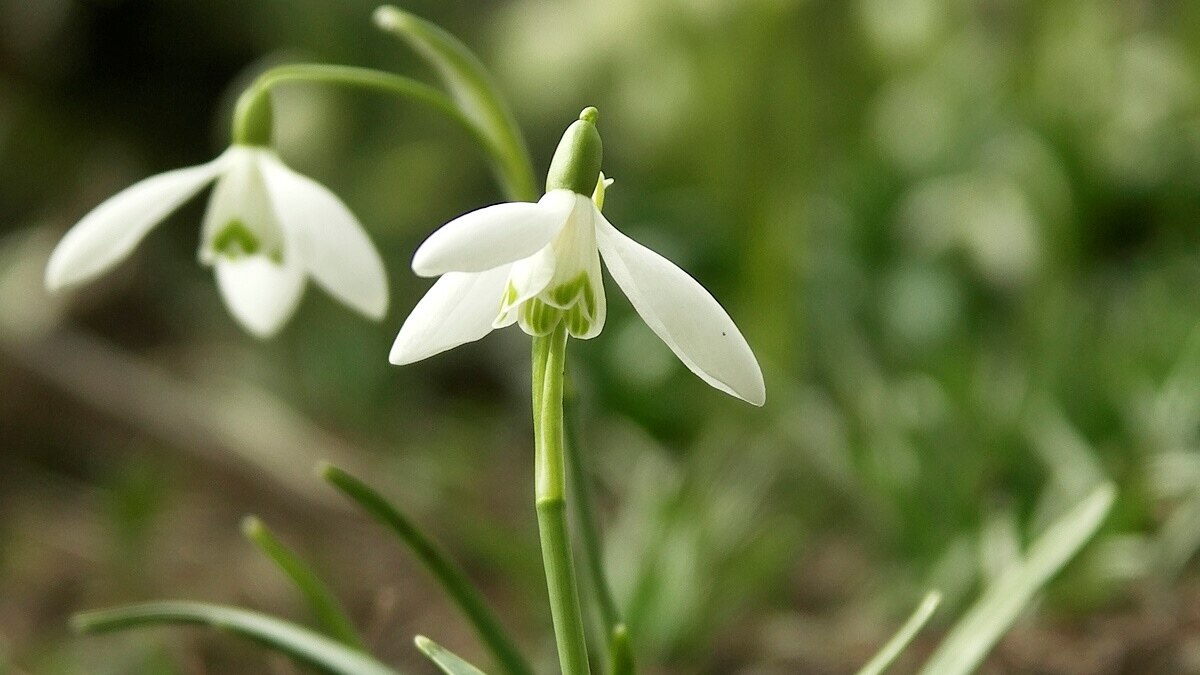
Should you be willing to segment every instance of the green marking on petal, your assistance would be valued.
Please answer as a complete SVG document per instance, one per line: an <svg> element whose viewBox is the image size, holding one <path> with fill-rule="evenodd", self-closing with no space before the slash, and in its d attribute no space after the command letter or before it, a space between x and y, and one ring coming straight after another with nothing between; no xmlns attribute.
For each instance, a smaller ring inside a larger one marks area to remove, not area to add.
<svg viewBox="0 0 1200 675"><path fill-rule="evenodd" d="M519 320L521 326L526 333L536 336L544 336L550 334L563 318L563 311L535 298L529 300L522 305Z"/></svg>
<svg viewBox="0 0 1200 675"><path fill-rule="evenodd" d="M581 303L578 303L567 311L566 321L568 330L571 335L575 337L579 337L586 334L590 329L592 325L592 320Z"/></svg>
<svg viewBox="0 0 1200 675"><path fill-rule="evenodd" d="M258 253L261 247L261 240L241 219L232 219L212 238L212 247L219 253L229 258L233 259ZM275 252L272 256L273 261L276 257L281 258L281 254Z"/></svg>

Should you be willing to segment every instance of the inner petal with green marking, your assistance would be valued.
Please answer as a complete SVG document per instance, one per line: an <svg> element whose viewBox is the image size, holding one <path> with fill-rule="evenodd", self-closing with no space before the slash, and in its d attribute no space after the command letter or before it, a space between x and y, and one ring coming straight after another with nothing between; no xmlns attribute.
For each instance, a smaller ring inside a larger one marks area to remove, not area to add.
<svg viewBox="0 0 1200 675"><path fill-rule="evenodd" d="M606 311L599 257L595 239L594 206L586 197L581 197L561 231L547 247L531 257L514 264L495 325L501 327L516 322L530 335L547 335L563 320L571 336L583 339L594 337L602 329Z"/></svg>

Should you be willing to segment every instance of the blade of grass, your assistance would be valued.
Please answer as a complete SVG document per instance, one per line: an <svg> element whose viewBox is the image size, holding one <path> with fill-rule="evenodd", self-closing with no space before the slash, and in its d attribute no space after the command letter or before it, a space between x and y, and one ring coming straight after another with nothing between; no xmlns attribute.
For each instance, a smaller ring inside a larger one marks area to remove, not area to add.
<svg viewBox="0 0 1200 675"><path fill-rule="evenodd" d="M101 633L139 627L169 624L193 624L206 626L251 639L283 653L298 661L335 675L399 675L398 671L388 668L365 653L351 648L313 631L270 616L242 609L205 603L181 601L166 601L140 604L76 614L71 620L72 628L81 633Z"/></svg>
<svg viewBox="0 0 1200 675"><path fill-rule="evenodd" d="M929 592L909 618L899 630L869 662L859 671L857 675L880 675L888 668L909 644L932 616L941 601L941 594L936 591Z"/></svg>
<svg viewBox="0 0 1200 675"><path fill-rule="evenodd" d="M312 568L278 540L258 517L248 516L242 522L242 531L245 537L254 544L284 572L293 582L310 607L319 623L330 636L351 647L365 651L365 644L334 595Z"/></svg>
<svg viewBox="0 0 1200 675"><path fill-rule="evenodd" d="M1107 483L1099 487L1049 527L1033 544L1024 560L1005 571L955 626L921 671L923 675L964 675L973 671L1014 622L1033 597L1078 551L1095 533L1111 508L1116 494L1114 485Z"/></svg>
<svg viewBox="0 0 1200 675"><path fill-rule="evenodd" d="M417 636L414 641L419 650L427 657L446 675L485 675L482 671L460 657L424 636Z"/></svg>
<svg viewBox="0 0 1200 675"><path fill-rule="evenodd" d="M335 466L323 464L318 467L319 475L366 511L370 515L394 532L415 555L463 612L504 671L512 675L532 675L532 669L515 645L481 595L458 565L429 538L424 535L411 521L369 486Z"/></svg>

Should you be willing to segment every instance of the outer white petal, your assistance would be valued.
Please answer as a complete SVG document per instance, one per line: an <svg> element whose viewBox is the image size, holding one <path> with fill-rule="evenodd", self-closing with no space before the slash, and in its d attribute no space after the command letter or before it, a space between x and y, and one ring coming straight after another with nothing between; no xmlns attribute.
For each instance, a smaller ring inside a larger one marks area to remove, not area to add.
<svg viewBox="0 0 1200 675"><path fill-rule="evenodd" d="M687 273L660 255L622 234L597 212L597 236L598 246L611 275L649 326L693 372L713 387L759 406L765 402L765 386L760 368L748 344L729 316L711 294Z"/></svg>
<svg viewBox="0 0 1200 675"><path fill-rule="evenodd" d="M492 331L511 266L504 266L481 273L452 272L441 277L419 302L401 328L390 353L389 360L395 365L403 365L424 359L457 346L480 339Z"/></svg>
<svg viewBox="0 0 1200 675"><path fill-rule="evenodd" d="M270 199L281 226L289 231L288 241L297 246L301 264L323 288L339 300L369 317L379 320L385 315L388 304L388 286L382 259L360 223L341 200L324 186L286 167L272 152L263 151L260 160Z"/></svg>
<svg viewBox="0 0 1200 675"><path fill-rule="evenodd" d="M214 261L217 283L228 310L246 330L258 337L265 338L273 336L296 310L304 290L305 278L303 269L293 260L285 258L285 264L279 264L264 256L255 255L234 259L218 256Z"/></svg>
<svg viewBox="0 0 1200 675"><path fill-rule="evenodd" d="M50 256L45 279L47 287L53 290L88 281L105 272L129 255L151 229L215 178L223 170L226 154L205 164L170 171L147 178L122 191L100 204L69 230Z"/></svg>
<svg viewBox="0 0 1200 675"><path fill-rule="evenodd" d="M494 205L468 213L448 223L430 235L415 253L412 267L419 276L436 276L450 271L482 272L532 255L549 243L564 225L578 201L576 194L567 190L555 190L548 193L537 203L517 202Z"/></svg>

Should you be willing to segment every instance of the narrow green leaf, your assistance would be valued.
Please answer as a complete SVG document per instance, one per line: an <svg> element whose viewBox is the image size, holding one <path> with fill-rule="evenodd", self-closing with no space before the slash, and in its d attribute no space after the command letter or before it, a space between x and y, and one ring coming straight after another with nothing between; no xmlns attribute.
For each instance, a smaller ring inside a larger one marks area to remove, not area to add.
<svg viewBox="0 0 1200 675"><path fill-rule="evenodd" d="M618 623L613 627L609 642L609 675L633 675L635 669L632 652L629 641L628 629L624 623Z"/></svg>
<svg viewBox="0 0 1200 675"><path fill-rule="evenodd" d="M464 613L504 671L512 675L532 675L532 669L515 645L481 595L458 565L429 538L424 535L410 520L370 487L335 466L323 463L318 469L319 475L356 503L370 515L394 532L406 546L410 549Z"/></svg>
<svg viewBox="0 0 1200 675"><path fill-rule="evenodd" d="M365 644L334 595L318 576L314 570L278 540L258 517L249 516L242 522L242 532L253 543L291 579L310 607L319 623L329 635L351 647L365 651Z"/></svg>
<svg viewBox="0 0 1200 675"><path fill-rule="evenodd" d="M242 609L197 602L165 601L140 604L76 614L71 620L72 627L80 633L100 633L139 627L166 624L200 624L252 639L289 656L299 662L315 667L333 675L399 675L398 671L388 668L361 651L355 650L313 631L270 616Z"/></svg>
<svg viewBox="0 0 1200 675"><path fill-rule="evenodd" d="M419 650L424 654L446 675L485 675L482 671L460 657L424 636L417 636L414 641Z"/></svg>
<svg viewBox="0 0 1200 675"><path fill-rule="evenodd" d="M879 675L887 669L910 643L931 617L941 601L941 594L935 591L928 593L910 617L900 629L868 663L859 671L857 675Z"/></svg>
<svg viewBox="0 0 1200 675"><path fill-rule="evenodd" d="M465 117L475 123L487 140L487 149L497 174L509 197L514 200L532 201L537 198L538 192L525 142L513 116L494 82L479 59L459 40L439 26L392 6L378 7L374 16L376 24L382 29L402 39L433 67L445 84L452 98Z"/></svg>
<svg viewBox="0 0 1200 675"><path fill-rule="evenodd" d="M1107 483L1097 488L1077 505L1048 528L1031 547L1024 560L1005 571L956 625L921 671L924 675L964 675L974 670L1017 618L1033 597L1078 551L1094 534L1111 508L1116 492L1113 485Z"/></svg>

